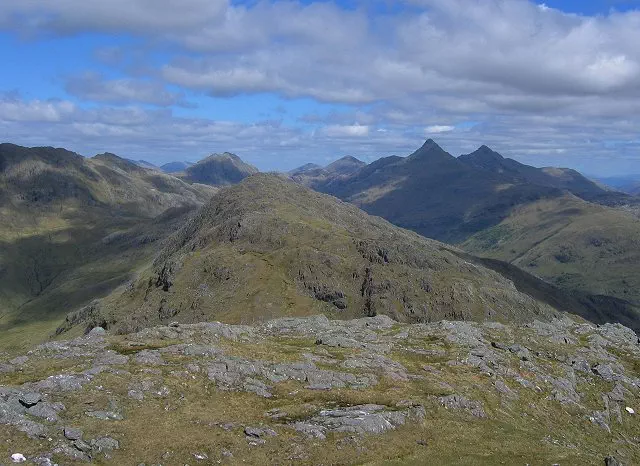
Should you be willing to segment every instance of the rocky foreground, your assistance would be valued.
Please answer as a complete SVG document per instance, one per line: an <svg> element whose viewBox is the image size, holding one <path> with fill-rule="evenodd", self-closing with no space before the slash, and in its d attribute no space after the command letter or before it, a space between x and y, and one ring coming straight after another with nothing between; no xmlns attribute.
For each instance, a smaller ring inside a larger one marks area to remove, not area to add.
<svg viewBox="0 0 640 466"><path fill-rule="evenodd" d="M492 323L442 322L430 324L399 324L384 316L348 321L334 321L318 316L309 318L283 318L252 327L209 323L159 327L124 336L108 335L99 327L77 340L48 342L21 356L0 354L0 463L50 464L186 465L227 463L264 464L492 464L627 465L640 464L640 346L636 333L619 325L596 326L567 319L515 327Z"/></svg>

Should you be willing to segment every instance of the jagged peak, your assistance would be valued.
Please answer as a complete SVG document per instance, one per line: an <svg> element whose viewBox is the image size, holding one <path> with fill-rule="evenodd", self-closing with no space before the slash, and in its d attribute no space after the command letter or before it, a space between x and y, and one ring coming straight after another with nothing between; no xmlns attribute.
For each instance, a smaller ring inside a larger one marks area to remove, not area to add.
<svg viewBox="0 0 640 466"><path fill-rule="evenodd" d="M471 153L463 155L459 158L462 160L477 161L487 162L488 161L502 161L506 159L503 156L486 145L483 145Z"/></svg>
<svg viewBox="0 0 640 466"><path fill-rule="evenodd" d="M410 155L408 159L414 159L426 157L426 156L431 158L437 156L436 158L449 158L454 159L454 157L449 154L440 146L432 139L427 139L425 143L417 150L414 153Z"/></svg>

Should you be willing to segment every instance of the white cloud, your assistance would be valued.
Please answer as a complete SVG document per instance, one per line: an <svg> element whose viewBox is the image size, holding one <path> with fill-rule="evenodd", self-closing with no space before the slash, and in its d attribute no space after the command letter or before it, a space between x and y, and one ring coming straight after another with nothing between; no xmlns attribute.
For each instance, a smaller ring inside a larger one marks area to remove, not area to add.
<svg viewBox="0 0 640 466"><path fill-rule="evenodd" d="M75 96L89 101L119 104L129 104L137 102L161 106L184 105L183 95L168 91L162 83L147 80L125 79L106 80L96 73L86 73L68 78L65 87L66 92Z"/></svg>
<svg viewBox="0 0 640 466"><path fill-rule="evenodd" d="M321 143L333 150L330 138L337 138L354 153L401 153L412 148L426 134L436 134L457 153L486 142L514 156L520 153L551 153L562 147L567 156L633 158L640 119L640 21L640 11L614 12L596 16L571 15L531 0L403 0L414 7L409 12L383 16L365 7L347 10L335 2L267 1L236 3L225 0L116 0L101 3L83 0L1 0L0 5L0 30L46 36L52 34L68 35L88 31L125 34L134 38L130 49L102 49L96 52L101 62L131 76L113 81L94 77L66 84L69 91L80 99L123 105L121 109L106 107L94 114L56 101L36 100L20 104L0 98L0 116L5 122L62 122L81 114L79 127L90 133L116 114L133 124L139 120L179 137L195 138L188 143L199 147L202 130L214 135L220 143L237 140L230 130L254 139L267 138L267 147L307 149ZM176 119L169 113L140 112L128 106L141 103L170 107L181 103L181 95L166 85L172 85L190 93L218 96L275 93L283 99L308 98L321 102L341 104L340 111L325 117L307 116L304 122L317 129L314 137L295 127L228 124L194 119ZM151 134L141 127L124 137L133 148ZM470 130L459 125L467 120L478 123ZM614 150L608 140L620 141Z"/></svg>
<svg viewBox="0 0 640 466"><path fill-rule="evenodd" d="M54 100L42 101L44 100L33 100L29 102L23 102L18 98L11 96L2 97L0 94L0 121L15 122L43 122L54 123L59 122L74 114L77 109L73 103L69 102Z"/></svg>
<svg viewBox="0 0 640 466"><path fill-rule="evenodd" d="M76 0L1 0L0 5L0 26L23 33L36 34L51 32L62 34L89 31L145 33L161 36L166 33L185 32L223 19L229 5L228 0L182 0L178 2L171 0L120 0L98 1Z"/></svg>
<svg viewBox="0 0 640 466"><path fill-rule="evenodd" d="M425 128L425 133L430 134L436 134L449 132L454 130L456 126L442 125L433 125Z"/></svg>
<svg viewBox="0 0 640 466"><path fill-rule="evenodd" d="M324 134L330 137L354 137L358 138L368 136L369 134L369 126L357 125L331 125L324 128Z"/></svg>

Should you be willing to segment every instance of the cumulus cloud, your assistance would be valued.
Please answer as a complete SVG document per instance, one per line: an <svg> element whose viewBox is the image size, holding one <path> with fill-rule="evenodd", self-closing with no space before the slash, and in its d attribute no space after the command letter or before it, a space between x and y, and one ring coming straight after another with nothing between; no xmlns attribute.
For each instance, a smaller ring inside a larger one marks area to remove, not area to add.
<svg viewBox="0 0 640 466"><path fill-rule="evenodd" d="M54 123L62 121L75 113L76 107L73 103L64 101L54 100L34 100L27 102L23 102L18 96L10 95L0 95L0 121L11 122L45 122Z"/></svg>
<svg viewBox="0 0 640 466"><path fill-rule="evenodd" d="M333 137L363 137L369 135L369 126L357 125L330 125L323 129L324 133L328 136Z"/></svg>
<svg viewBox="0 0 640 466"><path fill-rule="evenodd" d="M3 0L0 4L0 29L20 33L68 35L86 31L125 33L134 38L131 50L105 48L96 52L102 64L123 68L127 54L135 54L141 63L133 77L110 81L91 74L67 81L67 91L82 99L126 106L141 103L170 107L182 103L179 93L167 90L166 83L189 92L219 97L271 93L279 95L286 106L287 98L305 98L338 105L340 110L323 116L307 115L299 120L309 126L304 130L294 125L240 125L232 129L251 138L268 137L268 147L304 149L326 143L327 153L337 147L330 138L339 139L354 155L408 152L426 133L437 135L452 152L461 153L485 142L512 156L535 153L590 157L596 162L608 156L632 160L637 149L637 129L640 125L640 16L640 11L612 12L596 16L570 14L528 0L400 0L411 9L385 15L363 3L356 9L345 9L336 2L268 1L234 3L227 0L116 0L109 2L22 0ZM28 101L14 115L38 115L51 121L64 119L74 112L58 102ZM214 134L229 127L219 122L177 119L164 113L161 120L171 132L189 135L195 128L210 127ZM104 122L79 123L87 131ZM154 52L162 53L162 60L144 58ZM128 118L142 117L129 109ZM144 131L127 135L132 141ZM5 115L12 104L4 101Z"/></svg>
<svg viewBox="0 0 640 466"><path fill-rule="evenodd" d="M86 73L81 75L69 77L66 82L65 89L67 93L89 101L128 105L136 102L161 106L184 105L184 98L183 94L168 91L163 84L147 80L123 79L107 80L95 73Z"/></svg>
<svg viewBox="0 0 640 466"><path fill-rule="evenodd" d="M448 132L455 130L455 126L445 125L433 125L425 128L425 133L428 134L436 134Z"/></svg>
<svg viewBox="0 0 640 466"><path fill-rule="evenodd" d="M51 33L68 34L87 31L144 33L161 35L168 32L186 31L222 20L229 5L228 0L182 0L178 2L171 0L121 0L99 1L73 0L3 0L0 4L0 25L7 29L33 34Z"/></svg>

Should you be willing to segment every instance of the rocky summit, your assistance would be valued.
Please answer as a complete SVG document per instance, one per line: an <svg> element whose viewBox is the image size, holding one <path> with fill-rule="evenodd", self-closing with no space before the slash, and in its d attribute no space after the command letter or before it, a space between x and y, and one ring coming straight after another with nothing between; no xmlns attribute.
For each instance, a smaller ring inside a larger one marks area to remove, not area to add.
<svg viewBox="0 0 640 466"><path fill-rule="evenodd" d="M385 316L335 322L322 315L305 318L281 318L253 326L204 323L155 327L124 336L109 335L100 327L74 340L47 342L22 355L1 355L0 369L0 461L43 465L64 464L329 464L554 464L565 465L640 464L640 426L635 412L640 408L640 348L637 334L619 324L596 326L568 318L517 326L494 323L449 322L402 325Z"/></svg>
<svg viewBox="0 0 640 466"><path fill-rule="evenodd" d="M323 195L276 175L257 174L235 186L221 190L185 225L164 242L152 265L140 271L136 278L99 301L68 316L58 332L85 330L99 324L116 333L129 333L143 328L172 322L189 323L217 320L229 323L250 323L286 316L302 316L323 313L332 317L344 319L385 314L401 322L428 322L442 319L489 320L521 323L552 318L564 311L519 291L510 278L469 261L455 248L399 228L328 195Z"/></svg>

